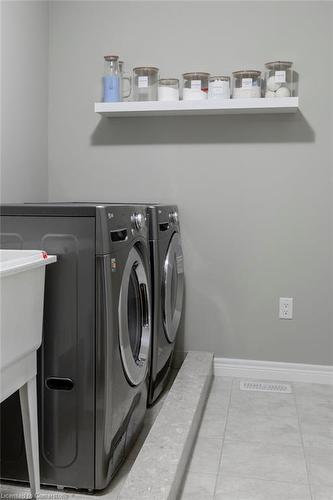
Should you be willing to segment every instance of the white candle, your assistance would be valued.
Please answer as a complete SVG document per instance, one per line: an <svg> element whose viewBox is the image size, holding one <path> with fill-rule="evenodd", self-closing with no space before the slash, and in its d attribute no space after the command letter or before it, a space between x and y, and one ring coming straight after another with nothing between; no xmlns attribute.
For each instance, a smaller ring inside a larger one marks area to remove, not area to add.
<svg viewBox="0 0 333 500"><path fill-rule="evenodd" d="M191 88L183 88L183 100L206 100L207 98L207 92L202 91L201 89Z"/></svg>
<svg viewBox="0 0 333 500"><path fill-rule="evenodd" d="M233 98L260 98L261 96L261 91L260 87L256 86L254 86L250 88L241 88L243 87L237 88L235 87L233 90Z"/></svg>
<svg viewBox="0 0 333 500"><path fill-rule="evenodd" d="M161 101L178 101L179 99L179 89L174 88L170 86L167 86L163 85L158 87L158 100Z"/></svg>

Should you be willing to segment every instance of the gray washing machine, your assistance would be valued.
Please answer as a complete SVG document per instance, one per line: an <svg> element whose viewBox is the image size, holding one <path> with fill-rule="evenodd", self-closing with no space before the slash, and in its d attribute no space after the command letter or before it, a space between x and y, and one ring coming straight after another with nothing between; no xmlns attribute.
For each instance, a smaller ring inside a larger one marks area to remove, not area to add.
<svg viewBox="0 0 333 500"><path fill-rule="evenodd" d="M151 336L150 279L148 228L145 222L147 214L144 207L77 203L71 204L1 205L1 248L40 248L57 255L57 263L46 270L43 342L38 354L38 388L41 482L46 485L98 490L106 487L131 448L141 428L147 404L149 359ZM26 481L28 477L18 396L15 394L1 405L1 475L2 479Z"/></svg>
<svg viewBox="0 0 333 500"><path fill-rule="evenodd" d="M149 215L149 232L151 260L153 310L153 333L148 404L153 404L168 383L177 334L179 327L182 313L184 292L184 264L181 244L178 208L174 205L149 205L148 209Z"/></svg>

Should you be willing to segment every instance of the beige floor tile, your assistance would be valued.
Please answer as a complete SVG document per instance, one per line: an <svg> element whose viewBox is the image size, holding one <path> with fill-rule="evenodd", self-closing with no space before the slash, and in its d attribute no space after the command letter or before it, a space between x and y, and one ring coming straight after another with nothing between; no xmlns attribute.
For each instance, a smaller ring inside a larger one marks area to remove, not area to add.
<svg viewBox="0 0 333 500"><path fill-rule="evenodd" d="M270 443L281 445L302 446L301 436L298 423L298 418L295 416L277 416L258 415L247 412L243 412L237 409L229 409L225 435L226 440L232 440L253 442Z"/></svg>
<svg viewBox="0 0 333 500"><path fill-rule="evenodd" d="M312 496L312 500L333 500L333 487L317 486L311 486Z"/></svg>
<svg viewBox="0 0 333 500"><path fill-rule="evenodd" d="M301 447L272 444L270 443L254 443L239 441L229 441L225 440L223 446L220 473L227 475L234 474L236 470L240 477L247 477L275 481L287 482L301 484L307 484L308 479L303 451Z"/></svg>
<svg viewBox="0 0 333 500"><path fill-rule="evenodd" d="M327 449L311 447L312 448L305 448L305 454L309 470L310 485L325 487L329 488L333 488L333 449Z"/></svg>
<svg viewBox="0 0 333 500"><path fill-rule="evenodd" d="M280 482L248 478L243 478L236 475L219 475L214 500L311 500L310 491L308 485L303 485Z"/></svg>
<svg viewBox="0 0 333 500"><path fill-rule="evenodd" d="M294 385L298 413L302 417L315 420L318 419L326 419L333 422L333 386L328 385L296 383Z"/></svg>
<svg viewBox="0 0 333 500"><path fill-rule="evenodd" d="M300 424L301 432L303 437L304 445L308 447L328 448L333 449L333 417L332 420L312 415L301 415L300 418Z"/></svg>

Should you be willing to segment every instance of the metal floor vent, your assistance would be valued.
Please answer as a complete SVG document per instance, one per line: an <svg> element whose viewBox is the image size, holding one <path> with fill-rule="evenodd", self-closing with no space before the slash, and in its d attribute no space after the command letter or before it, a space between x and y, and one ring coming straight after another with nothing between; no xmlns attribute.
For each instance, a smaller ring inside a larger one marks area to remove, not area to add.
<svg viewBox="0 0 333 500"><path fill-rule="evenodd" d="M282 393L292 393L292 389L290 384L286 384L274 382L250 381L240 381L240 390L249 391L267 392Z"/></svg>

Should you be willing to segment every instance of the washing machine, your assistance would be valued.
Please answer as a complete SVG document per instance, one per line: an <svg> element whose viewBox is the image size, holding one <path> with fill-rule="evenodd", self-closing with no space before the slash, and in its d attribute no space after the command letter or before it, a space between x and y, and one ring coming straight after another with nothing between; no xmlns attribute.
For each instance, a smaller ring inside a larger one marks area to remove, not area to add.
<svg viewBox="0 0 333 500"><path fill-rule="evenodd" d="M41 484L92 490L99 490L106 487L132 447L142 425L147 405L152 326L148 229L146 207L134 205L72 204L1 205L1 248L30 249L39 248L57 256L57 263L46 270L43 342L38 354L38 389ZM19 402L15 394L1 405L1 477L7 480L26 481L28 477Z"/></svg>
<svg viewBox="0 0 333 500"><path fill-rule="evenodd" d="M170 373L177 335L179 328L182 314L184 294L184 263L181 242L178 208L174 205L148 205L149 235L151 259L152 291L153 303L153 332L148 405L153 404L159 396L169 381Z"/></svg>

